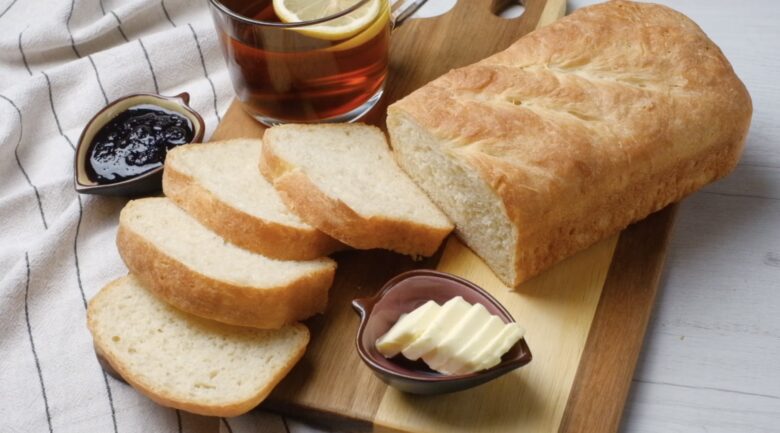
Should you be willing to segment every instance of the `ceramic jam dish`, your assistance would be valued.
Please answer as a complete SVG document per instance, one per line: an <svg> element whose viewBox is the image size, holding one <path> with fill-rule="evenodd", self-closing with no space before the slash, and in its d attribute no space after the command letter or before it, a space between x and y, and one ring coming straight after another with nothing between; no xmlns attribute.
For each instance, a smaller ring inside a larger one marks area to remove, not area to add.
<svg viewBox="0 0 780 433"><path fill-rule="evenodd" d="M443 304L458 295L471 304L481 303L491 314L497 316L507 323L515 322L512 316L496 299L483 289L471 282L453 275L431 270L415 270L393 277L374 297L355 299L352 304L361 317L356 340L358 354L380 379L399 390L416 394L438 394L462 390L482 384L529 363L533 357L525 339L521 339L503 355L499 364L485 370L459 375L444 375L429 368L422 360L410 361L400 354L391 358L385 358L376 347L376 341L390 330L402 315L410 312L429 301Z"/></svg>
<svg viewBox="0 0 780 433"><path fill-rule="evenodd" d="M205 130L205 124L201 116L188 106L189 93L182 93L176 96L170 97L153 94L134 94L116 100L97 113L84 128L78 142L74 164L74 177L75 189L80 193L112 195L140 195L159 191L161 186L164 158L170 148L180 145L202 141Z"/></svg>

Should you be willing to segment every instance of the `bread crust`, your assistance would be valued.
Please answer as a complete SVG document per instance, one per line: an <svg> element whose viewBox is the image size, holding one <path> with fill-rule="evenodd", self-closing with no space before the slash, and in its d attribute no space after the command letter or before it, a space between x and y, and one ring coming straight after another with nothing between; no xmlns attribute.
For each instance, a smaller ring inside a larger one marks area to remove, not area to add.
<svg viewBox="0 0 780 433"><path fill-rule="evenodd" d="M124 225L120 222L117 237L117 244L120 255L131 272L149 289L159 297L175 307L195 315L227 324L266 329L277 329L323 312L327 306L328 291L333 281L336 265L331 259L328 266L310 273L285 286L259 289L214 279L195 270L165 253L141 235Z"/></svg>
<svg viewBox="0 0 780 433"><path fill-rule="evenodd" d="M518 231L514 253L516 277L504 283L515 287L553 264L731 172L739 160L750 123L752 106L749 94L718 47L689 18L664 6L623 1L613 1L582 9L524 37L504 51L472 65L449 72L389 107L389 126L403 118L414 123L441 145L441 152L471 167L501 199L510 222ZM390 127L391 139L401 140Z"/></svg>
<svg viewBox="0 0 780 433"><path fill-rule="evenodd" d="M89 302L89 307L87 311L87 324L93 337L97 352L127 383L154 402L163 406L174 408L206 416L231 417L246 413L261 403L298 362L303 357L310 338L310 333L307 327L299 323L291 324L305 334L305 342L299 346L297 351L286 365L264 386L248 399L237 401L229 404L215 405L210 405L199 402L195 399L183 399L166 392L164 388L158 387L151 383L147 383L142 377L136 377L102 338L92 313L94 306L100 303L102 298L110 286L122 283L127 276L111 282Z"/></svg>
<svg viewBox="0 0 780 433"><path fill-rule="evenodd" d="M344 249L344 245L313 227L305 228L293 227L262 219L246 213L221 200L191 176L176 169L175 163L167 162L163 175L163 188L165 195L204 225L237 246L270 257L285 260L309 260L325 256L337 250ZM175 162L176 153L172 151L167 158ZM200 145L214 145L212 143Z"/></svg>
<svg viewBox="0 0 780 433"><path fill-rule="evenodd" d="M431 256L437 251L443 240L452 231L451 227L444 228L434 227L413 222L381 217L364 217L356 212L344 202L325 193L300 169L292 166L273 151L274 145L272 139L265 137L259 167L261 173L272 183L279 193L284 203L306 222L332 237L354 248L361 249L381 248L409 255Z"/></svg>

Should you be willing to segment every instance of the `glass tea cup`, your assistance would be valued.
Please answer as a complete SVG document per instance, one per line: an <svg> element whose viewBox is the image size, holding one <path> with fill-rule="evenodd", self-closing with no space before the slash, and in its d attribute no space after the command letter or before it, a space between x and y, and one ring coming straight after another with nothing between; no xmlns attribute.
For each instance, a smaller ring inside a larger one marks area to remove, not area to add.
<svg viewBox="0 0 780 433"><path fill-rule="evenodd" d="M388 52L391 24L388 0L356 0L351 7L329 16L308 21L285 23L276 15L271 0L210 0L211 11L221 42L235 91L244 108L256 119L267 125L288 123L325 122L347 122L356 120L370 110L381 98L388 65ZM357 15L371 17L363 26L350 32L330 34L321 30L335 27Z"/></svg>

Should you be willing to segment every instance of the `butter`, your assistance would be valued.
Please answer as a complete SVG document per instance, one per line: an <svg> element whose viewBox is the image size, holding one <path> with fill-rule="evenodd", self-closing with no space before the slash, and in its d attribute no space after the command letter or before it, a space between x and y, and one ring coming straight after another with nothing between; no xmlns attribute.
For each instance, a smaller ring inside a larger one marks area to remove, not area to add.
<svg viewBox="0 0 780 433"><path fill-rule="evenodd" d="M462 346L455 356L446 362L438 371L447 374L460 374L471 371L478 371L479 360L476 356L479 352L499 334L506 324L498 316L491 316L478 330L476 334Z"/></svg>
<svg viewBox="0 0 780 433"><path fill-rule="evenodd" d="M464 342L470 341L475 334L481 329L481 325L485 323L491 318L491 314L487 310L482 304L473 304L465 315L460 321L447 335L438 345L434 353L425 355L423 359L430 368L439 371L443 367L445 363L451 359L458 359L455 356L464 345Z"/></svg>
<svg viewBox="0 0 780 433"><path fill-rule="evenodd" d="M429 301L408 314L403 315L390 330L390 331L377 340L376 346L379 352L384 356L389 358L397 355L403 349L419 338L436 316L438 311L441 307L433 301Z"/></svg>
<svg viewBox="0 0 780 433"><path fill-rule="evenodd" d="M525 330L516 323L510 323L505 325L501 331L475 358L480 361L477 369L487 369L499 364L502 356L523 337Z"/></svg>
<svg viewBox="0 0 780 433"><path fill-rule="evenodd" d="M464 374L490 368L500 363L501 357L518 341L523 337L524 331L517 323L504 323L500 317L493 315L481 304L471 305L460 297L455 297L441 306L430 301L401 318L388 332L377 340L376 347L385 357L392 357L401 353L410 360L422 359L430 368L444 374Z"/></svg>
<svg viewBox="0 0 780 433"><path fill-rule="evenodd" d="M457 324L470 307L470 304L464 301L462 297L455 297L444 304L439 311L437 316L433 320L427 328L417 339L401 351L407 359L416 360L436 349L438 345Z"/></svg>
<svg viewBox="0 0 780 433"><path fill-rule="evenodd" d="M463 354L455 358L455 362L449 363L440 371L449 374L460 374L487 369L499 364L502 356L521 338L523 337L524 331L518 324L512 323L506 324L497 317L493 316L501 322L499 325L494 324L483 334L485 338L469 348L469 355Z"/></svg>

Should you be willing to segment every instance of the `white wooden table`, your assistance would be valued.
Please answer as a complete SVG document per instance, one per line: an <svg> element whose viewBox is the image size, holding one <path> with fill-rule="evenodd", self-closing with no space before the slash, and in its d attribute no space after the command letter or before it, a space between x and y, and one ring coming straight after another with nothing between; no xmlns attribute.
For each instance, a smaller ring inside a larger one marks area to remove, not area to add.
<svg viewBox="0 0 780 433"><path fill-rule="evenodd" d="M624 415L622 429L625 433L780 432L780 2L773 0L653 0L673 6L695 20L723 50L753 96L754 114L745 154L734 174L683 201L676 223L658 301ZM4 92L28 101L33 107L34 128L7 127L9 147L25 141L22 160L33 156L30 145L72 158L67 142L75 138L82 123L77 112L61 110L65 96L78 94L83 107L100 107L107 99L104 84L112 98L131 91L159 86L154 70L181 66L181 77L160 76L160 89L170 94L181 85L201 84L200 102L214 123L218 105L226 107L232 97L226 71L214 43L185 23L208 21L205 1L52 1L51 35L32 42L37 17L21 20L18 10L37 1L0 0L0 17L4 17L2 59L16 75ZM149 403L112 381L115 401L123 410L115 415L113 401L103 399L104 386L89 351L91 366L81 375L75 357L62 356L62 348L42 343L65 334L45 321L66 310L83 312L75 281L83 297L90 298L121 264L115 252L95 245L111 245L121 200L106 200L101 206L87 201L83 228L81 200L75 201L70 181L62 183L64 165L47 174L37 158L26 165L34 182L38 180L48 215L58 221L43 230L41 245L68 252L61 257L35 245L30 253L25 284L6 284L16 290L2 302L19 301L24 291L24 308L7 314L16 321L1 323L4 335L22 336L25 372L38 373L27 392L12 396L23 403L0 416L0 433L8 431L4 424L10 418L22 424L45 411L50 431L70 431L85 431L80 425L114 425L116 431L132 432L134 417L150 415L152 423L178 422L187 432L212 431L214 424L180 412L148 410ZM259 412L257 416L219 422L221 432L306 433L312 430L296 422ZM101 44L122 56L145 56L151 73L128 76L108 67L104 52L81 59L75 44L90 52L98 29L112 30ZM170 50L155 41L164 32L178 36L181 32L200 54L181 65L163 55ZM445 12L457 0L430 0L420 12L421 16ZM87 401L91 406L77 407L71 398L96 384L101 399ZM6 97L3 122L17 122L16 106ZM52 274L66 282L61 287L48 280L43 266L50 263ZM67 335L70 341L88 345L83 327L80 334ZM597 1L569 0L568 11ZM24 280L23 262L16 260L16 273L3 271ZM13 196L11 202L25 204L31 196ZM41 230L37 225L23 236L38 236ZM214 49L212 56L202 56L201 47ZM37 338L40 364L33 346L33 332ZM50 403L45 398L44 375L48 384ZM95 379L94 383L76 382L76 378ZM147 42L155 67L140 38ZM1 387L0 396L7 396L9 387ZM51 294L66 296L54 302ZM13 168L17 181L24 177ZM14 243L28 238L10 237ZM34 185L22 169L28 185ZM32 46L45 47L37 53ZM22 29L27 55L23 51ZM61 109L58 119L55 104Z"/></svg>
<svg viewBox="0 0 780 433"><path fill-rule="evenodd" d="M727 0L656 0L689 15L719 45L750 92L754 107L753 119L744 155L736 171L729 177L708 187L685 200L680 207L654 314L635 376L633 388L625 409L622 430L627 433L714 432L780 432L780 4L772 0L731 1ZM569 11L596 1L576 0L569 2Z"/></svg>

